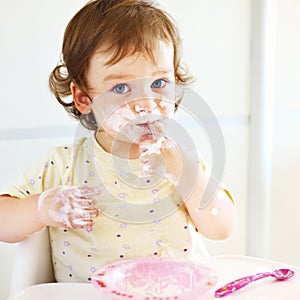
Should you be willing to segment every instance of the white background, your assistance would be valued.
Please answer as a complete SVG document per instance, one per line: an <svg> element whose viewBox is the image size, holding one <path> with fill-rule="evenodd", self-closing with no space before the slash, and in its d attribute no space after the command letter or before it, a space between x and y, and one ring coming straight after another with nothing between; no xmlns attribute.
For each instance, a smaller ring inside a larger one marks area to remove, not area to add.
<svg viewBox="0 0 300 300"><path fill-rule="evenodd" d="M248 254L247 233L249 227L257 221L252 213L250 218L248 213L249 187L249 168L258 162L249 160L249 131L251 127L251 96L252 36L252 0L163 0L159 2L177 19L183 37L184 47L184 58L197 80L193 88L212 108L220 121L225 139L227 152L225 182L232 192L237 203L238 223L234 234L225 241L214 242L206 241L210 254ZM50 146L72 141L73 129L76 125L50 94L47 85L48 75L58 62L64 28L71 17L86 1L80 0L53 0L49 1L29 0L0 0L0 85L1 89L0 104L1 109L0 128L0 189L16 179L26 166ZM300 220L299 216L300 206L298 188L300 181L300 38L300 0L274 0L277 11L275 31L276 39L274 50L276 57L275 65L274 112L270 106L274 117L272 170L270 199L260 199L269 202L268 219L260 225L268 227L267 258L293 264L300 265L299 252ZM0 242L0 300L5 299L8 294L10 273L15 246ZM191 129L191 135L196 136L195 130Z"/></svg>

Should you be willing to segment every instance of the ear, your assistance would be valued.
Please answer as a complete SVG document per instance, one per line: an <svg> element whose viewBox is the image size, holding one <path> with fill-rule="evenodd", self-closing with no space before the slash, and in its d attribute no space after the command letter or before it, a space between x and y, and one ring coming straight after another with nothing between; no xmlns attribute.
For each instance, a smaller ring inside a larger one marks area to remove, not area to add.
<svg viewBox="0 0 300 300"><path fill-rule="evenodd" d="M92 111L90 106L91 102L91 101L87 95L81 91L79 87L77 85L72 82L71 81L70 87L75 105L78 110L79 111L83 114L87 114L91 112Z"/></svg>

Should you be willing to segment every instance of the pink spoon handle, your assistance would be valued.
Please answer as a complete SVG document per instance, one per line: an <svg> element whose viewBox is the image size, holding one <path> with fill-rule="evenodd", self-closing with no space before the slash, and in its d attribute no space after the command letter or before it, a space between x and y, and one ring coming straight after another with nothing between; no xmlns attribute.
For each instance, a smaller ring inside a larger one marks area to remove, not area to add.
<svg viewBox="0 0 300 300"><path fill-rule="evenodd" d="M253 275L244 277L233 281L225 285L219 289L215 291L215 296L216 298L220 298L230 294L257 280L270 276L272 276L272 273L268 272L263 272L265 273L260 273Z"/></svg>

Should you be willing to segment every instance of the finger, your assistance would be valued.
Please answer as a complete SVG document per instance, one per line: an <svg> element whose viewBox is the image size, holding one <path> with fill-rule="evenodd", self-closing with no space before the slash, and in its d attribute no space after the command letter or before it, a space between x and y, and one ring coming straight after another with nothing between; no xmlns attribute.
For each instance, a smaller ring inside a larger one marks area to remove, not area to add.
<svg viewBox="0 0 300 300"><path fill-rule="evenodd" d="M94 220L84 219L76 219L72 221L72 228L77 229L82 229L91 228L95 225L95 221Z"/></svg>
<svg viewBox="0 0 300 300"><path fill-rule="evenodd" d="M72 200L73 207L77 207L79 206L83 208L94 208L98 202L98 200L94 198L80 199L75 198L75 199Z"/></svg>
<svg viewBox="0 0 300 300"><path fill-rule="evenodd" d="M79 206L74 208L71 215L70 213L70 217L74 219L77 218L87 218L89 219L94 218L98 216L100 212L100 210L96 208L83 208Z"/></svg>
<svg viewBox="0 0 300 300"><path fill-rule="evenodd" d="M101 190L97 187L96 187L85 185L77 187L79 188L79 189L85 197L89 197L101 194Z"/></svg>
<svg viewBox="0 0 300 300"><path fill-rule="evenodd" d="M99 211L90 212L86 212L82 211L80 214L74 213L75 212L68 214L60 224L59 228L60 227L65 228L70 228L74 229L85 228L93 227L95 223L94 218L95 218L99 215Z"/></svg>
<svg viewBox="0 0 300 300"><path fill-rule="evenodd" d="M75 186L77 187L71 187L71 189L66 189L62 192L64 192L64 197L67 197L75 199L75 198L79 199L83 199L92 197L100 194L101 192L99 188L90 187L86 186L80 187Z"/></svg>

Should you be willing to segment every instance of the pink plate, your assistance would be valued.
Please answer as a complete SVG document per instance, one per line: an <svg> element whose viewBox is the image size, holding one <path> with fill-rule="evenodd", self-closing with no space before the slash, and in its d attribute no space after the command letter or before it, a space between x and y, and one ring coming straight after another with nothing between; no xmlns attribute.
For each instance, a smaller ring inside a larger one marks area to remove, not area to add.
<svg viewBox="0 0 300 300"><path fill-rule="evenodd" d="M204 265L184 260L177 260L169 258L147 258L139 258L126 260L113 263L106 266L93 275L92 284L99 289L103 294L110 295L110 299L121 299L148 300L152 299L169 300L174 299L185 300L198 299L214 287L217 282L217 277L216 272Z"/></svg>

